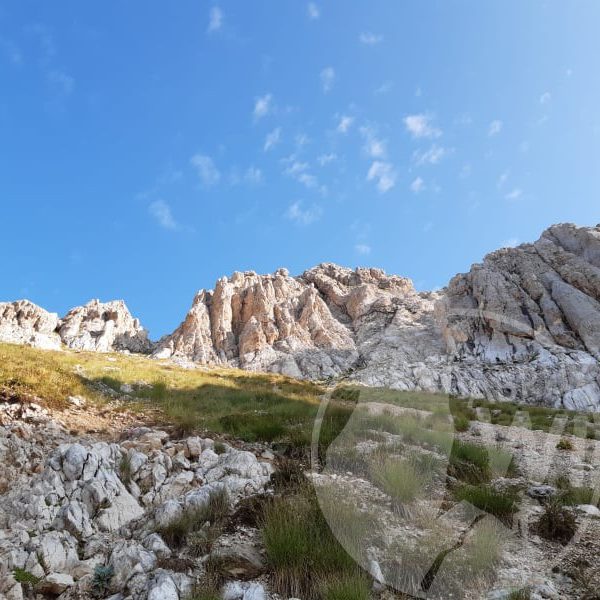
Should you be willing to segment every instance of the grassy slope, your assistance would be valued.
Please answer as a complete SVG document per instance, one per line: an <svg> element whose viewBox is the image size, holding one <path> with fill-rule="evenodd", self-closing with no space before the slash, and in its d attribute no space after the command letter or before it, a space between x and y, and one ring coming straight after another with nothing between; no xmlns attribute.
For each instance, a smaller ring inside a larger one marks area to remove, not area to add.
<svg viewBox="0 0 600 600"><path fill-rule="evenodd" d="M304 446L309 441L313 423L324 389L317 384L298 381L275 374L261 374L232 369L184 369L166 362L153 360L140 356L62 351L45 351L22 346L0 344L0 389L40 397L49 407L59 409L65 406L70 395L82 395L99 403L110 399L110 390L118 392L123 384L134 384L132 408L138 402L141 406L157 408L163 413L165 420L179 425L183 430L206 429L217 432L229 433L244 440L291 440ZM331 412L331 418L345 419L349 411L338 403Z"/></svg>

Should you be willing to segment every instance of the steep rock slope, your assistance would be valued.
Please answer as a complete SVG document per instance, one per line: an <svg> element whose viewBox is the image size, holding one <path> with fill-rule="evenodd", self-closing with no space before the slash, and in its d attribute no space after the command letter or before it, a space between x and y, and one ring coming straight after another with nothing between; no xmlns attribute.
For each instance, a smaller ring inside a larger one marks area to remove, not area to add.
<svg viewBox="0 0 600 600"><path fill-rule="evenodd" d="M600 228L581 228L565 223L549 228L536 243L495 251L465 274L458 275L439 293L417 293L410 280L375 269L347 269L324 263L295 278L282 269L272 275L260 276L250 271L219 280L214 291L200 291L181 327L158 344L156 357L183 357L197 362L235 365L246 369L274 371L301 377L345 376L367 384L548 404L583 409L600 407Z"/></svg>
<svg viewBox="0 0 600 600"><path fill-rule="evenodd" d="M83 306L73 308L62 320L58 330L63 343L71 349L105 352L112 351L128 351L136 353L146 353L150 351L152 346L147 333L138 320L132 316L124 302L120 300L103 303L98 300L93 300Z"/></svg>

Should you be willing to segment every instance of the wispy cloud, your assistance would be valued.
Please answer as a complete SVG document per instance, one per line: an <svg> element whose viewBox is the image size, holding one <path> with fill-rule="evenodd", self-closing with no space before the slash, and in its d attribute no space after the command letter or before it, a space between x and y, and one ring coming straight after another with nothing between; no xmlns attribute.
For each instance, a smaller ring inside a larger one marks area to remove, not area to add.
<svg viewBox="0 0 600 600"><path fill-rule="evenodd" d="M258 167L251 166L244 172L244 182L255 185L262 183L263 179L263 175L262 171Z"/></svg>
<svg viewBox="0 0 600 600"><path fill-rule="evenodd" d="M174 218L169 204L162 200L156 200L149 205L148 209L150 214L156 221L159 225L165 229L173 231L178 229L178 224Z"/></svg>
<svg viewBox="0 0 600 600"><path fill-rule="evenodd" d="M500 120L493 120L490 124L488 128L488 136L492 137L498 135L502 130L503 126L503 122Z"/></svg>
<svg viewBox="0 0 600 600"><path fill-rule="evenodd" d="M379 192L384 193L393 188L396 184L397 174L390 162L374 161L369 170L367 176L367 181L374 181Z"/></svg>
<svg viewBox="0 0 600 600"><path fill-rule="evenodd" d="M434 143L427 151L416 151L413 156L413 160L417 166L427 165L425 164L436 165L449 153L449 150Z"/></svg>
<svg viewBox="0 0 600 600"><path fill-rule="evenodd" d="M510 175L509 171L504 171L499 177L497 182L497 186L499 189L503 187L507 181Z"/></svg>
<svg viewBox="0 0 600 600"><path fill-rule="evenodd" d="M213 186L219 183L221 176L220 172L217 168L213 160L210 156L199 154L197 154L192 157L190 161L192 165L196 170L199 177L202 183L205 187Z"/></svg>
<svg viewBox="0 0 600 600"><path fill-rule="evenodd" d="M409 115L404 118L404 123L407 130L415 139L428 138L439 138L442 134L442 130L434 126L432 122L433 120L432 116L427 114L419 114Z"/></svg>
<svg viewBox="0 0 600 600"><path fill-rule="evenodd" d="M54 69L47 72L47 79L48 81L56 91L66 96L71 94L74 90L75 86L75 79L63 70L58 69Z"/></svg>
<svg viewBox="0 0 600 600"><path fill-rule="evenodd" d="M295 155L293 155L282 160L286 167L284 170L284 174L294 179L308 188L316 188L318 185L318 181L316 177L309 172L309 164L298 160Z"/></svg>
<svg viewBox="0 0 600 600"><path fill-rule="evenodd" d="M218 31L222 28L224 20L224 15L223 10L216 6L213 6L209 12L209 22L207 30L208 33L213 33Z"/></svg>
<svg viewBox="0 0 600 600"><path fill-rule="evenodd" d="M272 94L268 93L255 99L255 101L253 113L256 120L260 119L268 115L272 110Z"/></svg>
<svg viewBox="0 0 600 600"><path fill-rule="evenodd" d="M326 93L330 92L334 85L336 76L335 71L333 67L330 66L323 69L320 74L320 78L323 91Z"/></svg>
<svg viewBox="0 0 600 600"><path fill-rule="evenodd" d="M307 5L307 13L309 18L313 20L315 20L319 19L320 15L320 10L318 6L313 2L309 2Z"/></svg>
<svg viewBox="0 0 600 600"><path fill-rule="evenodd" d="M344 134L348 132L354 122L354 118L346 115L342 115L339 120L336 130L338 132Z"/></svg>
<svg viewBox="0 0 600 600"><path fill-rule="evenodd" d="M386 81L374 90L374 94L377 95L382 95L390 92L393 88L393 82L388 80L389 81Z"/></svg>
<svg viewBox="0 0 600 600"><path fill-rule="evenodd" d="M513 190L505 195L505 198L510 201L515 201L522 197L523 193L523 191L519 188L514 188Z"/></svg>
<svg viewBox="0 0 600 600"><path fill-rule="evenodd" d="M327 153L329 154L324 154L320 155L317 159L317 161L322 167L328 164L337 160L337 155L334 153Z"/></svg>
<svg viewBox="0 0 600 600"><path fill-rule="evenodd" d="M322 212L321 207L315 204L304 209L301 201L296 201L289 206L285 214L286 218L300 225L308 225L320 219Z"/></svg>
<svg viewBox="0 0 600 600"><path fill-rule="evenodd" d="M9 39L0 36L0 51L12 65L16 67L21 65L23 62L23 57L21 51L17 45Z"/></svg>
<svg viewBox="0 0 600 600"><path fill-rule="evenodd" d="M413 193L417 194L425 190L425 185L424 180L420 177L418 177L414 179L410 185L410 188Z"/></svg>
<svg viewBox="0 0 600 600"><path fill-rule="evenodd" d="M372 249L371 246L365 243L357 243L354 248L356 252L360 255L361 255L365 256L370 254Z"/></svg>
<svg viewBox="0 0 600 600"><path fill-rule="evenodd" d="M282 128L278 127L266 135L264 146L264 152L268 151L274 147L280 142L281 138L281 129Z"/></svg>
<svg viewBox="0 0 600 600"><path fill-rule="evenodd" d="M365 143L363 148L365 153L372 158L384 158L387 153L387 146L386 141L378 137L374 128L370 126L362 126L360 131L365 141Z"/></svg>
<svg viewBox="0 0 600 600"><path fill-rule="evenodd" d="M546 92L542 94L540 98L540 104L545 105L543 104L548 104L551 100L552 97L550 92Z"/></svg>
<svg viewBox="0 0 600 600"><path fill-rule="evenodd" d="M383 35L379 34L376 34L372 32L362 32L359 36L359 40L362 44L369 45L375 45L381 43L383 40Z"/></svg>

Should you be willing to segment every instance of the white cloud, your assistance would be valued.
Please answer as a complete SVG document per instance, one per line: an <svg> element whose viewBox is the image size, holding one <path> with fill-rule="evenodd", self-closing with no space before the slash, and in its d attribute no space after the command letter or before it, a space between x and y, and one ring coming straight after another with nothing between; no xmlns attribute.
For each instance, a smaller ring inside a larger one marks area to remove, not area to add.
<svg viewBox="0 0 600 600"><path fill-rule="evenodd" d="M384 158L387 153L386 141L379 138L373 128L369 126L361 127L360 131L365 140L364 150L367 155L373 158Z"/></svg>
<svg viewBox="0 0 600 600"><path fill-rule="evenodd" d="M65 95L70 95L73 91L75 87L75 81L73 77L61 70L57 69L58 70L52 70L47 73L47 78L51 85L55 87L56 90Z"/></svg>
<svg viewBox="0 0 600 600"><path fill-rule="evenodd" d="M507 181L509 177L509 171L505 171L500 175L498 179L497 186L498 188L502 188Z"/></svg>
<svg viewBox="0 0 600 600"><path fill-rule="evenodd" d="M281 139L281 127L277 127L266 136L264 146L264 151L268 151L278 144Z"/></svg>
<svg viewBox="0 0 600 600"><path fill-rule="evenodd" d="M404 118L404 123L408 132L416 139L425 138L436 138L442 136L442 131L434 126L432 123L432 116L425 114L417 114L413 115L409 115Z"/></svg>
<svg viewBox="0 0 600 600"><path fill-rule="evenodd" d="M424 151L416 151L413 156L416 165L420 166L428 164L433 165L437 164L447 155L449 151L445 148L434 144L428 150Z"/></svg>
<svg viewBox="0 0 600 600"><path fill-rule="evenodd" d="M518 238L510 238L501 242L500 245L501 248L512 248L518 245L519 245L520 242Z"/></svg>
<svg viewBox="0 0 600 600"><path fill-rule="evenodd" d="M222 28L224 19L224 13L219 7L215 6L210 9L209 14L209 22L207 30L209 34L218 31Z"/></svg>
<svg viewBox="0 0 600 600"><path fill-rule="evenodd" d="M286 218L301 225L308 225L318 220L322 214L322 210L317 204L307 208L303 208L301 201L296 201L290 205L285 214Z"/></svg>
<svg viewBox="0 0 600 600"><path fill-rule="evenodd" d="M340 118L337 128L336 127L337 132L344 134L348 132L354 121L353 117L342 115Z"/></svg>
<svg viewBox="0 0 600 600"><path fill-rule="evenodd" d="M337 160L337 155L334 153L330 153L328 154L324 154L320 155L317 159L317 162L321 165L319 166L324 166L328 164Z"/></svg>
<svg viewBox="0 0 600 600"><path fill-rule="evenodd" d="M505 198L510 201L515 201L519 199L522 195L523 193L521 189L519 188L514 188L513 190L505 195Z"/></svg>
<svg viewBox="0 0 600 600"><path fill-rule="evenodd" d="M319 19L320 15L320 10L318 6L313 2L309 2L307 6L307 12L310 19L315 20Z"/></svg>
<svg viewBox="0 0 600 600"><path fill-rule="evenodd" d="M503 124L501 120L493 120L490 124L488 130L488 136L492 137L493 136L498 135L501 131L503 127Z"/></svg>
<svg viewBox="0 0 600 600"><path fill-rule="evenodd" d="M262 183L263 179L263 175L261 169L257 168L251 165L244 174L244 182L251 184L258 184Z"/></svg>
<svg viewBox="0 0 600 600"><path fill-rule="evenodd" d="M295 136L295 143L298 148L301 148L306 145L310 142L310 138L305 134L301 133Z"/></svg>
<svg viewBox="0 0 600 600"><path fill-rule="evenodd" d="M363 243L359 243L355 245L355 250L358 254L363 255L369 255L371 252L371 246L367 244Z"/></svg>
<svg viewBox="0 0 600 600"><path fill-rule="evenodd" d="M380 95L385 94L391 91L393 87L393 82L388 80L375 89L374 92L376 95Z"/></svg>
<svg viewBox="0 0 600 600"><path fill-rule="evenodd" d="M272 94L268 93L263 96L256 98L253 112L255 119L259 119L267 116L271 112L272 108Z"/></svg>
<svg viewBox="0 0 600 600"><path fill-rule="evenodd" d="M322 70L320 74L320 78L322 86L324 93L328 93L333 87L335 80L335 70L331 67L327 67Z"/></svg>
<svg viewBox="0 0 600 600"><path fill-rule="evenodd" d="M377 189L381 193L387 192L395 186L397 176L396 172L391 164L387 162L378 161L374 161L369 170L367 176L367 181L375 181Z"/></svg>
<svg viewBox="0 0 600 600"><path fill-rule="evenodd" d="M410 186L411 191L417 194L424 190L425 189L425 185L424 180L420 177L416 177L418 178L414 179Z"/></svg>
<svg viewBox="0 0 600 600"><path fill-rule="evenodd" d="M370 32L362 32L359 37L360 43L367 45L375 45L381 43L383 40L383 35Z"/></svg>
<svg viewBox="0 0 600 600"><path fill-rule="evenodd" d="M318 186L318 181L316 177L309 172L309 167L308 163L297 160L295 156L293 155L281 161L288 165L283 173L291 177L308 188L314 188Z"/></svg>
<svg viewBox="0 0 600 600"><path fill-rule="evenodd" d="M207 187L215 185L220 181L221 175L212 158L206 155L196 154L191 158L190 162L197 172L203 185Z"/></svg>
<svg viewBox="0 0 600 600"><path fill-rule="evenodd" d="M162 200L156 200L149 205L148 209L150 214L157 222L163 228L174 231L174 230L178 229L178 225L173 216L169 205Z"/></svg>
<svg viewBox="0 0 600 600"><path fill-rule="evenodd" d="M542 94L540 98L540 102L542 105L547 104L550 102L552 97L550 92L546 92Z"/></svg>

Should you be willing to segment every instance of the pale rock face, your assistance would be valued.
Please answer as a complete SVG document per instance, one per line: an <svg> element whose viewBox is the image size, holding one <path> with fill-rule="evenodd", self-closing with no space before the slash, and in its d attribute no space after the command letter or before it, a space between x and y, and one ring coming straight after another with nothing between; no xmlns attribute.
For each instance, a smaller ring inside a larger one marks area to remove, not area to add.
<svg viewBox="0 0 600 600"><path fill-rule="evenodd" d="M548 228L537 242L494 252L466 273L455 276L444 291L417 293L410 280L375 269L348 269L325 263L292 278L283 268L272 275L259 276L250 271L219 280L214 291L200 291L182 326L159 343L155 356L237 366L247 369L271 371L302 378L322 378L348 375L355 381L371 385L519 401L598 411L600 402L600 228L581 228L566 223Z"/></svg>
<svg viewBox="0 0 600 600"><path fill-rule="evenodd" d="M49 313L26 299L14 302L0 302L0 341L3 342L28 345L45 349L58 350L61 346L61 338L56 332L59 321L58 316L54 313Z"/></svg>
<svg viewBox="0 0 600 600"><path fill-rule="evenodd" d="M142 327L138 319L133 318L124 302L120 300L103 303L97 300L93 300L84 306L74 308L63 318L59 330L60 336L65 345L72 349L103 352L118 351L127 351L137 353L146 353L150 351L152 346L147 333Z"/></svg>

